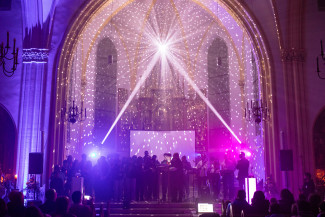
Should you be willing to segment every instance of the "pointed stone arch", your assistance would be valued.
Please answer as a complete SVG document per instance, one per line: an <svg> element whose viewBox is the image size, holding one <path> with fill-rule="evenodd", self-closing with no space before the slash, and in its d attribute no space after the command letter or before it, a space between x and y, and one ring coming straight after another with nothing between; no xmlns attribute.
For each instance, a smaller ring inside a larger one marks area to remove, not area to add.
<svg viewBox="0 0 325 217"><path fill-rule="evenodd" d="M241 25L245 30L249 39L251 40L252 48L255 52L257 65L261 72L261 94L263 101L268 102L271 114L276 106L274 78L271 68L269 50L262 32L259 27L258 24L242 4L235 0L221 0L217 2L224 6L228 12L232 14L237 23ZM66 90L65 86L70 73L67 69L73 56L73 51L76 46L79 37L87 27L86 23L92 22L98 14L103 13L104 8L109 6L113 1L93 0L87 4L73 22L67 33L62 47L63 47L59 62L58 63L58 84L65 84L65 85L58 85L56 93L57 93L56 110L54 115L58 114L66 97ZM277 168L279 167L278 163L279 161L277 144L279 144L278 125L276 115L271 115L271 121L265 124L263 133L264 133L263 139L265 146L265 156L266 174L273 174L277 182L281 180L281 175ZM100 24L100 30L121 10L135 0L121 0L119 6L117 7L108 14L105 23ZM53 144L59 144L64 134L64 126L60 124L60 120L56 119L54 126ZM203 2L195 0L191 1L195 3L213 15L214 11L208 8ZM60 163L61 157L53 157L54 161L49 163L52 165L56 163ZM99 32L95 32L91 43L95 43L96 39L99 35ZM57 153L53 151L54 155ZM215 13L214 16L216 20Z"/></svg>
<svg viewBox="0 0 325 217"><path fill-rule="evenodd" d="M4 105L0 104L0 158L0 168L4 174L13 174L15 171L15 163L17 144L17 131L15 123L10 113L6 108Z"/></svg>

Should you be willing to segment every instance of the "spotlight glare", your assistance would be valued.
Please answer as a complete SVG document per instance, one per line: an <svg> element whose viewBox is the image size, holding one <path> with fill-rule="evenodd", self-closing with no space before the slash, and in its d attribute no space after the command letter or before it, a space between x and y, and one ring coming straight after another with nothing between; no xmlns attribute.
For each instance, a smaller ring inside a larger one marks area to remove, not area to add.
<svg viewBox="0 0 325 217"><path fill-rule="evenodd" d="M159 42L156 42L157 49L158 51L162 57L166 56L166 55L168 51L168 44L165 42L157 41Z"/></svg>
<svg viewBox="0 0 325 217"><path fill-rule="evenodd" d="M194 82L189 76L185 70L177 61L173 61L174 66L178 69L178 71L187 81L194 90L206 104L210 109L218 118L222 123L228 130L238 142L239 144L243 143L241 141L230 127L216 110L209 100L208 99L202 92ZM170 58L176 60L174 59L178 59L173 55L171 54Z"/></svg>
<svg viewBox="0 0 325 217"><path fill-rule="evenodd" d="M167 49L167 45L165 44L160 44L158 45L159 51L161 54L162 55L166 55Z"/></svg>
<svg viewBox="0 0 325 217"><path fill-rule="evenodd" d="M245 156L250 157L252 156L252 153L250 151L246 150L244 150L240 151L245 153Z"/></svg>
<svg viewBox="0 0 325 217"><path fill-rule="evenodd" d="M154 57L153 57L146 70L143 74L140 79L131 93L129 97L124 105L116 118L110 128L106 135L102 141L101 144L105 144L104 143L110 134L121 117L139 90L140 88L146 80L149 75L154 67L158 60L158 56L156 53Z"/></svg>
<svg viewBox="0 0 325 217"><path fill-rule="evenodd" d="M90 155L91 158L94 158L98 155L94 152L92 152Z"/></svg>

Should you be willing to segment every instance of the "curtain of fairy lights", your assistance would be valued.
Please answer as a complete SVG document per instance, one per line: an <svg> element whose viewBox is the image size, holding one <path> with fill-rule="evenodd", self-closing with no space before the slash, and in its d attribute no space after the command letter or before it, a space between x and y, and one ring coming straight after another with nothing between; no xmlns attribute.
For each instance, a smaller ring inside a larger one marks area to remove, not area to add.
<svg viewBox="0 0 325 217"><path fill-rule="evenodd" d="M246 121L244 117L244 109L247 101L261 98L260 73L255 52L251 40L246 32L237 21L235 16L231 14L220 4L214 1L197 4L192 1L184 0L180 1L134 1L124 7L121 0L108 5L98 16L97 20L103 23L95 22L88 23L87 27L79 38L70 69L73 76L70 75L68 105L72 102L73 96L79 105L82 101L87 109L87 120L67 126L66 154L77 157L84 152L96 151L101 154L107 155L108 151L103 149L98 142L94 142L95 122L96 113L95 112L96 80L97 49L103 39L108 38L114 45L117 52L115 61L117 73L116 78L116 91L121 87L131 92L132 84L137 82L150 61L152 38L173 35L173 42L182 55L179 64L191 72L195 83L201 90L209 91L209 83L208 68L213 66L208 66L208 49L216 38L220 38L227 46L229 90L229 125L243 143L239 144L235 139L231 138L228 146L220 146L219 152L228 154L237 159L240 151L245 151L251 163L250 172L260 179L264 179L264 160L263 123L259 125ZM178 82L184 82L185 97L189 97L189 84L180 77ZM210 82L210 88L217 90L218 86ZM115 16L111 16L112 12L116 12ZM106 130L111 126L108 122ZM115 108L117 104L112 103ZM221 161L223 156L219 156ZM106 55L114 55L110 53ZM118 136L115 132L114 136Z"/></svg>

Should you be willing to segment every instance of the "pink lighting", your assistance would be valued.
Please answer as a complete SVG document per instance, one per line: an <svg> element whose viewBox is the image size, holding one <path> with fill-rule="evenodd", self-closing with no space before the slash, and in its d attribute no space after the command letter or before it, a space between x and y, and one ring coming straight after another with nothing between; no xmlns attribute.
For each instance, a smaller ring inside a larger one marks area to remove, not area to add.
<svg viewBox="0 0 325 217"><path fill-rule="evenodd" d="M194 167L193 162L195 159L195 131L138 131L132 130L130 133L130 156L136 155L137 156L143 156L144 151L148 151L150 156L156 155L159 162L164 161L163 154L166 153L170 153L172 154L176 152L180 154L181 157L185 155L187 159Z"/></svg>
<svg viewBox="0 0 325 217"><path fill-rule="evenodd" d="M174 65L178 71L185 79L194 90L199 96L206 104L209 108L214 114L221 122L227 129L238 142L239 144L243 143L241 141L230 127L222 117L217 111L208 99L202 92L198 87L196 83L191 79L189 75L186 71L179 63L177 56L173 55L172 51L168 53L171 55L167 56L170 61L174 63Z"/></svg>
<svg viewBox="0 0 325 217"><path fill-rule="evenodd" d="M253 201L251 201L256 190L256 178L245 178L245 185L246 199L249 204L253 203L251 202Z"/></svg>
<svg viewBox="0 0 325 217"><path fill-rule="evenodd" d="M198 152L205 146L210 147L211 152L222 160L226 147L229 151L227 156L233 160L238 160L239 152L243 150L250 161L251 173L260 180L264 178L264 163L263 134L256 134L264 128L258 129L249 123L243 122L244 111L242 107L253 93L260 94L259 77L260 69L257 65L258 57L245 30L222 5L216 2L211 6L206 2L202 2L203 9L192 2L175 2L174 6L167 1L158 1L152 5L152 11L148 10L147 2L139 4L135 2L128 4L117 13L118 4L103 10L103 14L98 14L85 30L83 40L78 39L77 48L74 54L75 63L70 71L76 74L77 82L77 89L80 93L78 97L83 98L89 109L87 120L83 125L82 132L76 125L70 128L71 138L67 144L67 153L77 157L82 152L89 154L97 147L103 152L113 153L115 147L129 153L132 146L130 130L145 130L149 131L166 130L201 130L202 136L197 133L196 138L204 138L196 143ZM109 70L116 71L116 82L112 80L116 89L114 112L108 121L102 121L104 125L99 125L96 111L98 98L96 91L100 90L97 85L97 71L98 48L108 37L117 49L117 55L108 52L105 61L107 65L107 57ZM224 67L229 75L226 79L229 87L229 103L223 104L224 98L216 98L212 93L214 89L218 91L225 87L210 81L209 73L213 67ZM167 103L166 99L176 98L176 94L171 96L165 94L151 96L150 90L155 88L177 93L187 102L199 102L201 107L186 102L188 110L176 108L183 112L171 113L174 108ZM216 38L220 38L220 42L224 42L227 49L227 58L223 59L218 56L212 56L214 61L208 61L209 49ZM142 112L143 108L149 111L154 111L156 104L143 100L162 98L162 107L167 108L166 116L170 115L171 118L160 117L156 119L154 112ZM158 129L154 123L165 119L172 123L168 128ZM212 19L204 8L215 14L215 22L207 29L206 23ZM84 65L81 49L88 50L89 57ZM87 76L87 83L84 89L81 82L83 73ZM243 93L238 82L243 80ZM182 11L180 15L174 14L175 10ZM115 23L108 18L109 16L114 17ZM98 34L94 35L94 30L99 28ZM105 19L105 27L100 27ZM222 131L214 131L219 126ZM173 89L172 86L179 86L179 89ZM139 155L143 155L142 146ZM137 22L143 18L145 22ZM139 103L145 102L146 107ZM243 51L236 49L244 47ZM165 26L161 23L172 24ZM184 122L175 122L180 119Z"/></svg>
<svg viewBox="0 0 325 217"><path fill-rule="evenodd" d="M250 151L246 150L242 150L239 152L244 152L246 157L248 157L248 158L252 156L252 153Z"/></svg>

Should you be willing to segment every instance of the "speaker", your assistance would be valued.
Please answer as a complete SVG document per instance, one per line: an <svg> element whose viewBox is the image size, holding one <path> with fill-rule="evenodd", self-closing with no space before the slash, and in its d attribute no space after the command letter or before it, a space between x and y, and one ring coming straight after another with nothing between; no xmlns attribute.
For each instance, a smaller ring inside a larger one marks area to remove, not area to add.
<svg viewBox="0 0 325 217"><path fill-rule="evenodd" d="M293 171L293 154L292 150L280 150L280 167L281 171Z"/></svg>
<svg viewBox="0 0 325 217"><path fill-rule="evenodd" d="M43 172L43 154L41 153L36 152L34 153L29 153L29 174L42 174Z"/></svg>

